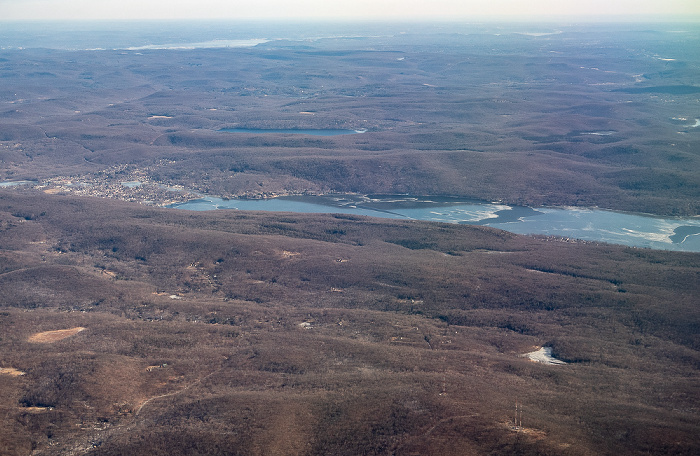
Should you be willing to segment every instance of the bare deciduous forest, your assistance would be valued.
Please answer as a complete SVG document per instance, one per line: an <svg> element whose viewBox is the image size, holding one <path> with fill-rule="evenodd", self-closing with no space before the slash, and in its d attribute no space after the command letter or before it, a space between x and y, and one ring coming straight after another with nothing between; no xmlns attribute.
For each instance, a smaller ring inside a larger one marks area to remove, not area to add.
<svg viewBox="0 0 700 456"><path fill-rule="evenodd" d="M450 33L397 28L364 32L369 36L270 41L251 48L204 49L78 50L32 48L0 50L2 180L37 180L49 190L119 197L118 181L132 179L187 188L211 195L257 197L284 194L344 192L458 196L528 206L591 206L664 215L699 215L700 190L698 149L700 129L694 124L699 115L697 77L700 68L698 28L689 23L685 33L647 31L642 26L570 27L540 36L500 29L456 27ZM222 128L367 130L364 134L329 137L221 132ZM133 195L135 201L150 201L155 195Z"/></svg>
<svg viewBox="0 0 700 456"><path fill-rule="evenodd" d="M700 271L697 254L655 251L514 235L490 228L329 215L216 212L199 213L151 208L106 200L2 192L1 350L3 366L25 374L2 376L4 418L0 438L4 454L179 454L512 454L691 453L697 452L698 309L696 295ZM544 345L566 365L541 365L521 356ZM512 430L514 401L523 403L523 429ZM31 341L36 333L84 327L72 335L49 333L43 342Z"/></svg>
<svg viewBox="0 0 700 456"><path fill-rule="evenodd" d="M366 37L272 40L250 48L176 50L143 48L92 51L38 48L0 50L0 180L33 182L0 190L0 455L518 455L699 454L700 254L632 248L565 238L517 235L487 227L331 214L264 213L229 210L198 212L153 207L196 192L227 197L346 192L457 196L524 205L591 206L668 215L698 215L698 140L697 33L570 28L557 34L420 32ZM361 134L326 137L291 134L226 133L223 128L367 130ZM526 355L547 348L557 364L537 362ZM132 189L121 183L134 180L143 184Z"/></svg>

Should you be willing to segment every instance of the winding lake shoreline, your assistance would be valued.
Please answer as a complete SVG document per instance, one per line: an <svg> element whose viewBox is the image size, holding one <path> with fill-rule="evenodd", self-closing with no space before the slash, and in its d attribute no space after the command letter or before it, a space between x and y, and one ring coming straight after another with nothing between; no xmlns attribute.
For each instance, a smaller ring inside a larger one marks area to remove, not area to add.
<svg viewBox="0 0 700 456"><path fill-rule="evenodd" d="M590 241L664 250L700 252L700 217L686 218L660 217L644 214L635 214L592 208L532 208L446 197L421 197L402 195L323 195L319 196L293 196L264 199L223 199L209 196L187 202L168 206L172 208L201 211L220 209L250 210L309 213L341 213L379 217L489 226L518 234L535 235L548 235Z"/></svg>

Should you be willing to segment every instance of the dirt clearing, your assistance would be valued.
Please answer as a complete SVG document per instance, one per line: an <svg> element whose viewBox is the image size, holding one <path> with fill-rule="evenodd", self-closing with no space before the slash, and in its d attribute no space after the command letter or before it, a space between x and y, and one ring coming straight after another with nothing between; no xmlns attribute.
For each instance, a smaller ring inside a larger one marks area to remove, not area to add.
<svg viewBox="0 0 700 456"><path fill-rule="evenodd" d="M3 375L17 376L21 376L25 375L25 372L19 370L14 368L9 367L7 368L0 368L0 375L5 374Z"/></svg>
<svg viewBox="0 0 700 456"><path fill-rule="evenodd" d="M67 338L76 334L86 329L85 327L75 327L70 329L66 329L49 331L37 333L29 337L28 341L38 343L50 343L58 341Z"/></svg>

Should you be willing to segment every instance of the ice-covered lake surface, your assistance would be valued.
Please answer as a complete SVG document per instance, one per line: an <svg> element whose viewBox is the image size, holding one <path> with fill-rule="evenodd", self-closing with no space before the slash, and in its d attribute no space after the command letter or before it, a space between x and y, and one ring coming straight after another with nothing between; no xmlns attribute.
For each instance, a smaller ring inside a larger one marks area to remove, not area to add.
<svg viewBox="0 0 700 456"><path fill-rule="evenodd" d="M484 202L470 201L444 197L414 197L402 195L328 195L324 196L300 196L253 200L206 197L170 207L192 210L230 209L314 213L344 213L380 217L490 226L519 234L538 234L656 249L700 252L700 218L685 218L659 217L597 209L575 208L531 208Z"/></svg>
<svg viewBox="0 0 700 456"><path fill-rule="evenodd" d="M11 187L23 185L33 185L37 183L37 181L32 181L22 180L20 181L4 181L0 182L0 188L9 187Z"/></svg>
<svg viewBox="0 0 700 456"><path fill-rule="evenodd" d="M333 136L365 133L366 130L329 129L260 129L238 128L225 128L218 131L232 133L261 134L297 134L319 136Z"/></svg>

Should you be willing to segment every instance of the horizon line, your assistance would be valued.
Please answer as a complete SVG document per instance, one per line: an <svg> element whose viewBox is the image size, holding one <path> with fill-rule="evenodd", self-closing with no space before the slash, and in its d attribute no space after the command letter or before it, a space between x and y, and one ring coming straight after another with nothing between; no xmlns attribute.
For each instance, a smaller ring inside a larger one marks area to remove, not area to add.
<svg viewBox="0 0 700 456"><path fill-rule="evenodd" d="M700 22L700 15L682 15L678 14L658 15L641 14L637 15L592 15L506 15L500 16L489 15L454 17L439 16L427 17L361 17L357 16L345 17L338 16L316 17L264 17L260 16L242 17L181 17L165 18L151 17L117 18L10 18L0 19L0 23L122 23L155 22L171 23L180 22L215 22L224 23L247 22L322 23L470 23L548 23L561 22L590 24L595 23L693 23Z"/></svg>

